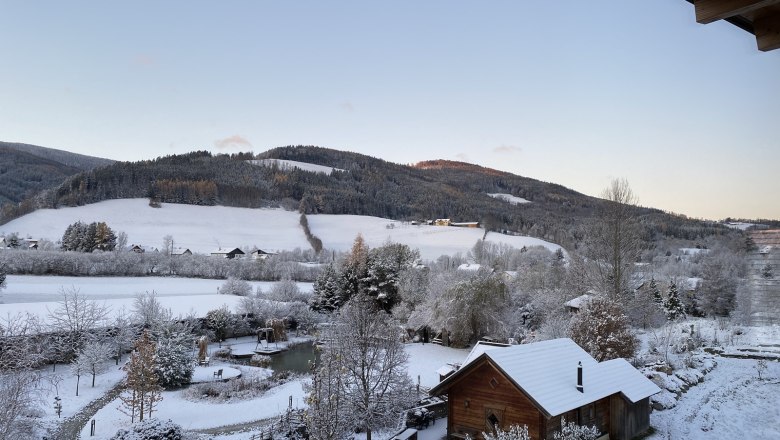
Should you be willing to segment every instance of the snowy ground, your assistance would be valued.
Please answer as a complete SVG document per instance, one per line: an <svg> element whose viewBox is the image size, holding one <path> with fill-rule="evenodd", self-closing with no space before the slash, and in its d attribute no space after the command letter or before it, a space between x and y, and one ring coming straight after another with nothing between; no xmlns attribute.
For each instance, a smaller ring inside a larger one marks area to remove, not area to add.
<svg viewBox="0 0 780 440"><path fill-rule="evenodd" d="M173 236L176 247L189 249L194 252L207 253L220 247L256 247L268 251L303 249L310 248L299 222L299 213L277 209L258 209L172 204L162 204L161 208L149 208L147 199L123 199L105 201L84 206L39 210L12 221L0 227L0 235L16 232L25 237L44 238L53 242L60 240L67 226L79 220L85 222L104 221L115 231L124 231L128 236L128 243L160 248L165 235ZM389 239L420 250L422 258L433 260L442 255L465 254L484 235L484 230L477 228L464 228L418 225L405 225L400 222L376 217L348 215L309 215L308 219L312 233L321 239L326 250L349 251L357 234L361 232L370 247L380 246ZM488 241L502 242L517 247L541 245L555 251L558 245L534 238L490 233L487 237Z"/></svg>
<svg viewBox="0 0 780 440"><path fill-rule="evenodd" d="M45 320L50 311L57 310L61 289L76 289L85 296L99 301L107 306L111 313L119 313L122 309L127 312L131 311L136 294L154 291L158 294L158 299L164 308L170 309L174 316L185 315L205 316L206 312L227 305L230 310L237 313L241 297L217 294L217 288L223 285L225 280L215 280L163 277L66 277L44 276L22 276L8 275L7 286L0 294L0 317L11 316L28 312ZM250 282L254 289L260 287L267 293L275 282ZM312 283L298 283L299 288L305 292L312 292Z"/></svg>
<svg viewBox="0 0 780 440"><path fill-rule="evenodd" d="M755 368L756 360L717 358L718 366L706 376L704 382L690 389L679 401L676 407L661 411L654 411L651 415L651 424L657 431L649 439L687 439L691 440L704 439L780 439L780 363L770 361L767 373L768 379L758 380Z"/></svg>

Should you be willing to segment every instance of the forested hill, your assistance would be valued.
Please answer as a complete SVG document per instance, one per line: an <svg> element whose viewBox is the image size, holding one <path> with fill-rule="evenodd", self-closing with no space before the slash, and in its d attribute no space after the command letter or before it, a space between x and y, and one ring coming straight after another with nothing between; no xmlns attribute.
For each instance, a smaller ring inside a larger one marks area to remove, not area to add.
<svg viewBox="0 0 780 440"><path fill-rule="evenodd" d="M29 145L0 142L0 206L10 203L17 203L44 189L53 187L61 183L68 177L103 164L110 163L110 160L103 163L104 159L92 158L63 151Z"/></svg>
<svg viewBox="0 0 780 440"><path fill-rule="evenodd" d="M392 163L360 154L315 147L294 146L272 149L255 157L248 153L215 156L204 151L137 162L121 162L75 175L56 188L42 193L2 212L2 223L39 208L82 205L108 199L146 197L153 203L161 202L248 207L281 207L313 213L368 215L403 220L449 218L456 222L480 221L490 229L504 229L546 239L567 246L574 246L581 238L581 226L593 218L601 201L560 186L460 162L430 161L411 166ZM691 239L725 232L721 226L669 215L653 209L636 208L645 228L645 239L650 240L659 235ZM311 172L287 167L261 166L250 163L249 159L279 159L303 162L337 168L331 174ZM525 199L531 202L516 205L488 196L487 193L504 193Z"/></svg>

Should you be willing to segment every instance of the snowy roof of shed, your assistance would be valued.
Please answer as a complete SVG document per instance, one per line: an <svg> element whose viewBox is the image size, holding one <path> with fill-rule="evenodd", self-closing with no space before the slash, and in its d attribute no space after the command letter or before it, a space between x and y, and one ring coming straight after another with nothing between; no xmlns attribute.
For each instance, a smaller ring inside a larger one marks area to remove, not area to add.
<svg viewBox="0 0 780 440"><path fill-rule="evenodd" d="M482 347L483 352L472 359L473 349L463 367L431 390L431 394L442 394L452 384L469 371L469 367L475 360L485 358L490 361L521 389L549 416L555 416L591 403L613 394L620 393L633 403L660 392L659 388L622 358L599 363L569 338L562 338L535 343L505 347ZM580 361L583 366L583 379L584 393L576 390L577 366Z"/></svg>
<svg viewBox="0 0 780 440"><path fill-rule="evenodd" d="M584 294L568 301L564 305L572 308L581 309L585 305L591 301L592 295L590 294Z"/></svg>

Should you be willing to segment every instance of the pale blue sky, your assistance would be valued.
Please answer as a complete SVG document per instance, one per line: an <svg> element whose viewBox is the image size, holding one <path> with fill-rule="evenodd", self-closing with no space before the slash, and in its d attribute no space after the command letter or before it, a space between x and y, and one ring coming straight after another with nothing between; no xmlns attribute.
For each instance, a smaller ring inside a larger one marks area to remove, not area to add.
<svg viewBox="0 0 780 440"><path fill-rule="evenodd" d="M560 184L596 196L615 177L626 177L643 205L705 218L744 217L780 217L780 51L759 53L753 36L727 23L695 24L693 6L683 0L543 1L403 1L155 2L0 1L0 140L22 142L121 160L138 160L203 148L217 152L260 151L289 144L309 144L360 152L402 164L437 158L462 160Z"/></svg>

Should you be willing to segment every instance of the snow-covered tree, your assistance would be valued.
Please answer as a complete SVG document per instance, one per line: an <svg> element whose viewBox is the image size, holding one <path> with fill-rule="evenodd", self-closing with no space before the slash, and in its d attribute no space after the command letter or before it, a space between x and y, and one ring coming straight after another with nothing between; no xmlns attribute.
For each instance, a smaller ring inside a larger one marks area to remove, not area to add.
<svg viewBox="0 0 780 440"><path fill-rule="evenodd" d="M0 318L0 372L27 370L37 367L47 359L45 351L47 339L39 336L45 330L37 316L29 313L18 313L13 315L9 314Z"/></svg>
<svg viewBox="0 0 780 440"><path fill-rule="evenodd" d="M666 311L667 320L675 320L684 317L685 313L683 305L679 297L677 286L674 280L670 280L667 297L664 303L664 307Z"/></svg>
<svg viewBox="0 0 780 440"><path fill-rule="evenodd" d="M312 380L304 384L304 390L307 394L306 400L307 406L304 415L304 419L310 438L314 440L342 440L353 427L348 421L352 419L348 415L350 410L346 396L342 374L342 360L337 350L323 350L317 364L312 366Z"/></svg>
<svg viewBox="0 0 780 440"><path fill-rule="evenodd" d="M192 377L194 370L195 362L192 351L189 345L191 341L187 334L176 332L176 333L164 335L158 338L156 345L157 372L159 377L159 384L165 388L175 388L180 387L189 383Z"/></svg>
<svg viewBox="0 0 780 440"><path fill-rule="evenodd" d="M179 440L185 438L182 427L170 420L162 420L155 418L151 418L135 424L131 427L126 429L120 429L110 440Z"/></svg>
<svg viewBox="0 0 780 440"><path fill-rule="evenodd" d="M0 291L2 291L6 286L6 282L7 276L6 269L4 265L0 265Z"/></svg>
<svg viewBox="0 0 780 440"><path fill-rule="evenodd" d="M217 341L221 342L227 337L227 333L233 324L234 320L232 314L226 305L223 305L222 307L208 311L205 318L207 327L214 332Z"/></svg>
<svg viewBox="0 0 780 440"><path fill-rule="evenodd" d="M561 430L554 432L553 437L554 440L594 440L600 436L600 431L594 426L582 426L572 422L566 422L565 418L561 418Z"/></svg>
<svg viewBox="0 0 780 440"><path fill-rule="evenodd" d="M507 312L510 299L503 279L487 270L480 270L478 273L463 281L458 282L433 301L433 324L439 328L446 328L450 333L450 341L454 344L463 346L486 335L503 336L506 330L507 321L503 315Z"/></svg>
<svg viewBox="0 0 780 440"><path fill-rule="evenodd" d="M513 425L506 431L498 429L491 433L483 432L482 435L485 440L531 440L527 425Z"/></svg>
<svg viewBox="0 0 780 440"><path fill-rule="evenodd" d="M63 352L67 360L81 348L86 341L88 334L91 330L104 325L108 310L106 306L94 300L89 300L76 289L62 289L61 298L53 311L49 310L48 319L53 331L64 334L68 340L64 341L68 346Z"/></svg>
<svg viewBox="0 0 780 440"><path fill-rule="evenodd" d="M92 378L92 387L95 387L95 379L97 375L106 371L107 367L105 361L109 359L113 352L112 346L104 342L94 340L88 342L77 352L77 356L74 363L79 364L79 368L74 366L74 371L91 374Z"/></svg>
<svg viewBox="0 0 780 440"><path fill-rule="evenodd" d="M124 407L122 411L131 416L131 421L134 422L137 413L139 421L143 421L146 411L151 418L155 405L162 399L162 388L159 384L159 377L157 371L156 345L146 330L135 343L134 350L127 364L123 368L127 374L125 381L126 389L120 396Z"/></svg>
<svg viewBox="0 0 780 440"><path fill-rule="evenodd" d="M414 398L409 392L412 386L411 381L407 374L406 365L408 357L400 341L400 336L397 323L386 313L373 307L373 299L361 295L352 299L340 310L336 323L331 327L327 337L330 342L325 348L326 356L334 356L342 375L341 397L346 403L348 410L343 416L351 418L345 420L346 424L367 431L367 440L371 440L373 430L391 425L397 422L398 414L408 406Z"/></svg>
<svg viewBox="0 0 780 440"><path fill-rule="evenodd" d="M318 275L313 285L313 290L314 294L310 300L310 305L312 309L316 311L329 313L338 310L343 304L343 296L340 287L340 276L332 262Z"/></svg>
<svg viewBox="0 0 780 440"><path fill-rule="evenodd" d="M37 372L29 370L21 371L6 371L0 372L0 440L13 440L34 438L33 431L38 419L35 415L40 410L39 406L41 402L39 386L40 382L40 376Z"/></svg>
<svg viewBox="0 0 780 440"><path fill-rule="evenodd" d="M274 284L272 288L269 291L267 297L270 300L283 302L306 301L309 297L302 293L297 283L290 278L287 277Z"/></svg>
<svg viewBox="0 0 780 440"><path fill-rule="evenodd" d="M570 338L599 362L616 358L633 358L639 345L639 341L629 325L628 319L619 303L610 300L602 297L596 297L591 300L585 308L580 310L571 320Z"/></svg>
<svg viewBox="0 0 780 440"><path fill-rule="evenodd" d="M249 295L252 291L252 287L247 281L231 277L230 276L220 288L219 293L229 295L245 296Z"/></svg>
<svg viewBox="0 0 780 440"><path fill-rule="evenodd" d="M130 349L137 336L137 330L130 317L126 312L124 308L121 308L116 314L111 325L113 329L111 336L110 341L114 348L114 352L116 359L116 365L118 365L122 358L123 353Z"/></svg>
<svg viewBox="0 0 780 440"><path fill-rule="evenodd" d="M156 328L163 322L168 321L172 318L170 310L163 308L158 299L155 291L136 294L133 304L132 318L134 322L144 328Z"/></svg>

